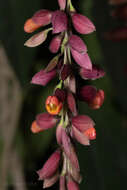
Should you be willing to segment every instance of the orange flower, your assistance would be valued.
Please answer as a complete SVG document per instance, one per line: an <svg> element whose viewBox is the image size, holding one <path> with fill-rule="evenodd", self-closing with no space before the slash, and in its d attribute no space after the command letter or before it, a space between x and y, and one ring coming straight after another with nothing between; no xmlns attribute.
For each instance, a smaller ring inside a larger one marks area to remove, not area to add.
<svg viewBox="0 0 127 190"><path fill-rule="evenodd" d="M96 132L95 128L91 128L87 129L84 133L84 135L86 135L89 139L90 140L95 140L96 138Z"/></svg>
<svg viewBox="0 0 127 190"><path fill-rule="evenodd" d="M60 102L56 96L49 96L46 101L46 105L45 103L46 107L46 108L49 114L50 113L51 115L55 115L59 114L60 110L61 111L63 105L62 102Z"/></svg>
<svg viewBox="0 0 127 190"><path fill-rule="evenodd" d="M44 130L38 126L36 122L36 121L35 119L32 123L31 127L31 131L34 133L38 133L42 131Z"/></svg>
<svg viewBox="0 0 127 190"><path fill-rule="evenodd" d="M41 25L39 25L34 22L33 21L31 18L27 20L24 25L24 31L28 33L31 33L38 29L40 26Z"/></svg>

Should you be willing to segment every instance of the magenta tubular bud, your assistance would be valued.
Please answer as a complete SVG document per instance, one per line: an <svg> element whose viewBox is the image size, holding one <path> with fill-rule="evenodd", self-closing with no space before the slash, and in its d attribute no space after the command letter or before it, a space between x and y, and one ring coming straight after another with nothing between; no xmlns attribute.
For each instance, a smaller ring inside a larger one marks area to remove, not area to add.
<svg viewBox="0 0 127 190"><path fill-rule="evenodd" d="M73 114L75 117L77 114L77 112L75 99L72 93L70 92L68 92L67 97L67 102L70 110Z"/></svg>
<svg viewBox="0 0 127 190"><path fill-rule="evenodd" d="M43 188L48 188L55 184L57 181L59 177L59 172L57 171L54 175L49 178L44 179Z"/></svg>
<svg viewBox="0 0 127 190"><path fill-rule="evenodd" d="M76 51L72 48L71 49L72 56L77 64L86 69L91 70L92 70L92 64L90 58L87 53L83 54Z"/></svg>
<svg viewBox="0 0 127 190"><path fill-rule="evenodd" d="M89 116L85 115L79 115L72 118L72 125L82 132L83 132L88 129L91 128L93 128L95 124L94 122Z"/></svg>
<svg viewBox="0 0 127 190"><path fill-rule="evenodd" d="M73 125L72 130L74 138L81 144L84 145L90 145L89 138L81 132L75 127Z"/></svg>
<svg viewBox="0 0 127 190"><path fill-rule="evenodd" d="M60 157L60 151L58 150L54 152L49 158L44 165L43 168L38 171L37 172L38 176L39 174L39 180L43 180L47 178L50 178L56 171L59 166L60 159L61 155Z"/></svg>
<svg viewBox="0 0 127 190"><path fill-rule="evenodd" d="M85 79L92 80L93 80L104 77L105 73L104 70L99 67L100 66L93 65L92 68L92 70L88 70L84 68L81 68L80 71L80 75L83 79L87 80Z"/></svg>
<svg viewBox="0 0 127 190"><path fill-rule="evenodd" d="M55 69L49 72L46 72L43 70L40 71L33 76L31 83L34 84L40 85L43 86L47 85L48 82L53 79L56 75L56 70Z"/></svg>
<svg viewBox="0 0 127 190"><path fill-rule="evenodd" d="M70 65L66 64L62 66L64 67L61 69L61 74L60 72L61 78L63 81L67 79L67 77L71 74L71 70Z"/></svg>
<svg viewBox="0 0 127 190"><path fill-rule="evenodd" d="M74 13L72 13L72 19L73 25L76 31L82 34L87 34L91 33L95 31L95 27L93 23L85 16L80 14Z"/></svg>
<svg viewBox="0 0 127 190"><path fill-rule="evenodd" d="M53 32L55 35L55 33L59 33L65 31L67 29L68 21L66 14L62 11L56 10L58 11L53 12L52 17Z"/></svg>
<svg viewBox="0 0 127 190"><path fill-rule="evenodd" d="M127 40L127 27L125 26L123 27L119 27L105 33L104 36L105 39L110 40L115 42L123 40Z"/></svg>
<svg viewBox="0 0 127 190"><path fill-rule="evenodd" d="M64 102L66 98L66 91L62 89L57 88L55 91L54 95L62 102Z"/></svg>
<svg viewBox="0 0 127 190"><path fill-rule="evenodd" d="M97 91L97 90L94 86L88 85L84 86L80 89L78 96L79 95L80 100L84 101L88 103L92 100L93 100L96 95Z"/></svg>
<svg viewBox="0 0 127 190"><path fill-rule="evenodd" d="M67 189L70 190L79 190L79 185L70 178L67 183Z"/></svg>
<svg viewBox="0 0 127 190"><path fill-rule="evenodd" d="M83 41L79 36L75 35L71 35L68 42L71 48L72 48L76 51L80 53L86 53L87 52L87 48Z"/></svg>
<svg viewBox="0 0 127 190"><path fill-rule="evenodd" d="M66 181L65 180L65 176L60 176L60 183L59 187L60 185L60 190L66 190L66 184L65 186Z"/></svg>
<svg viewBox="0 0 127 190"><path fill-rule="evenodd" d="M77 156L73 146L72 145L70 139L66 133L65 130L62 130L62 142L64 150L68 158L73 166L79 171L80 170Z"/></svg>
<svg viewBox="0 0 127 190"><path fill-rule="evenodd" d="M93 100L92 98L88 105L93 109L99 109L102 105L104 101L104 91L100 89L99 89L96 94L93 98Z"/></svg>
<svg viewBox="0 0 127 190"><path fill-rule="evenodd" d="M66 4L66 0L58 0L58 3L61 10L65 10Z"/></svg>
<svg viewBox="0 0 127 190"><path fill-rule="evenodd" d="M43 9L38 11L33 15L32 19L34 22L35 23L41 26L43 26L47 25L51 23L52 12L48 10Z"/></svg>
<svg viewBox="0 0 127 190"><path fill-rule="evenodd" d="M45 130L50 128L54 127L57 122L57 121L56 117L47 113L41 113L43 114L38 114L36 117L36 121L38 126L43 129Z"/></svg>
<svg viewBox="0 0 127 190"><path fill-rule="evenodd" d="M53 53L57 53L60 47L61 43L61 39L62 39L61 35L58 35L56 36L52 39L50 43L49 50Z"/></svg>
<svg viewBox="0 0 127 190"><path fill-rule="evenodd" d="M62 143L62 126L60 125L58 125L56 129L56 136L57 142L60 146Z"/></svg>

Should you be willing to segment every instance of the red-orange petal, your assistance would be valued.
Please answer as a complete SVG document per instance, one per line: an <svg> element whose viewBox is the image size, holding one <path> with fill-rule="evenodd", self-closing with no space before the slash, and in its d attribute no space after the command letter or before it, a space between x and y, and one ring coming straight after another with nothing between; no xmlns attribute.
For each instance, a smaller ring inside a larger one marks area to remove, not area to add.
<svg viewBox="0 0 127 190"><path fill-rule="evenodd" d="M95 128L91 128L87 129L84 133L84 135L86 135L89 139L90 140L95 140L96 138L96 132Z"/></svg>
<svg viewBox="0 0 127 190"><path fill-rule="evenodd" d="M33 121L31 127L31 131L34 133L38 133L44 130L38 126L36 122L36 121L37 120Z"/></svg>
<svg viewBox="0 0 127 190"><path fill-rule="evenodd" d="M38 28L41 26L36 24L36 22L35 24L31 18L27 20L24 25L24 31L27 33L31 33L38 29Z"/></svg>

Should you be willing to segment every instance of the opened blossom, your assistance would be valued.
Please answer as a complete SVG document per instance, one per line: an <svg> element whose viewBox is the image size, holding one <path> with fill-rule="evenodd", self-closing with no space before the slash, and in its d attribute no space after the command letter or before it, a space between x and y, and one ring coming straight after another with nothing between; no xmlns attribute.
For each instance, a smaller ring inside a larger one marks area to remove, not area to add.
<svg viewBox="0 0 127 190"><path fill-rule="evenodd" d="M92 60L89 56L86 44L78 34L90 34L96 30L92 21L87 17L76 12L71 0L58 0L60 10L53 11L42 9L38 11L30 18L26 22L24 26L24 32L31 33L44 26L46 28L35 34L26 41L25 46L30 47L35 47L42 44L48 37L48 35L54 35L49 45L49 51L56 54L49 62L45 69L42 69L33 76L31 82L33 84L45 86L56 77L58 79L53 81L57 83L52 93L45 99L45 105L46 113L39 113L36 117L31 126L31 131L34 133L42 132L51 128L56 127L56 140L59 147L49 158L41 169L37 171L40 180L44 180L43 188L47 188L53 186L60 178L60 190L79 190L79 185L81 182L82 178L80 174L80 166L75 145L75 141L85 146L89 146L91 140L96 140L96 134L95 123L91 117L86 114L79 115L77 105L78 100L86 102L91 109L99 109L102 105L104 101L104 91L91 85L81 84L79 79L89 80L93 80L104 77L105 71L98 66L92 64ZM42 106L42 111L45 109Z"/></svg>
<svg viewBox="0 0 127 190"><path fill-rule="evenodd" d="M59 113L61 110L63 105L62 102L60 102L56 96L49 96L46 101L46 108L49 114L50 112L51 115L55 115L59 114Z"/></svg>

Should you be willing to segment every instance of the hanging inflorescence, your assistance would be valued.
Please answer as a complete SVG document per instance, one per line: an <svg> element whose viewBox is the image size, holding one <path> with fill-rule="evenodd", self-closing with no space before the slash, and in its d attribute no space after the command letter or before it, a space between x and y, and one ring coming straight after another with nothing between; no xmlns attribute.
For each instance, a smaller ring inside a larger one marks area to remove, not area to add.
<svg viewBox="0 0 127 190"><path fill-rule="evenodd" d="M28 40L26 41L25 45L29 47L34 47L43 43L46 39L49 32L52 31L53 37L49 46L49 50L57 55L50 61L47 67L34 75L31 82L35 84L44 86L55 77L58 76L59 82L55 87L52 95L48 96L46 100L45 105L47 112L36 115L36 120L32 123L31 130L34 133L38 133L53 127L57 125L56 132L56 137L59 148L54 152L41 169L37 172L39 176L39 180L44 180L43 188L51 187L60 177L60 190L78 190L79 186L78 185L81 181L80 169L74 144L75 140L84 145L90 145L90 140L94 140L96 137L95 123L88 115L78 115L77 104L76 106L78 100L86 102L91 109L99 109L103 103L104 99L104 91L100 89L97 90L93 85L87 85L83 86L79 85L79 78L86 80L94 80L103 77L105 73L101 68L96 65L92 65L90 58L87 52L87 48L82 39L72 31L75 31L81 34L89 34L95 31L95 27L91 21L87 17L77 13L70 0L58 0L60 10L53 11L45 10L40 10L33 15L33 17L27 20L24 26L24 32L31 33L39 28L50 24L52 26L34 35Z"/></svg>

